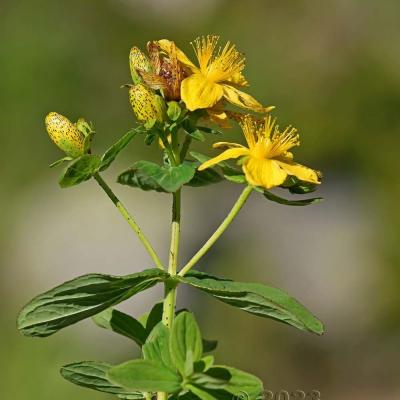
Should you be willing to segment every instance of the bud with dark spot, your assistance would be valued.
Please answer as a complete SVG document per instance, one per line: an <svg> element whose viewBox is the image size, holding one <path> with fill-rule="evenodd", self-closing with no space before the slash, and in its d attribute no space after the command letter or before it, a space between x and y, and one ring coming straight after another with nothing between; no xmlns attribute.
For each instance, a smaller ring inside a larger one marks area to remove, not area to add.
<svg viewBox="0 0 400 400"><path fill-rule="evenodd" d="M138 84L129 87L129 97L134 113L139 121L146 122L153 120L163 122L165 118L166 108L165 102L162 97L156 94L154 90L150 88L143 84Z"/></svg>
<svg viewBox="0 0 400 400"><path fill-rule="evenodd" d="M46 129L50 137L55 144L70 157L75 158L85 154L85 137L75 124L74 124L67 118L55 112L51 112L46 116L45 121Z"/></svg>

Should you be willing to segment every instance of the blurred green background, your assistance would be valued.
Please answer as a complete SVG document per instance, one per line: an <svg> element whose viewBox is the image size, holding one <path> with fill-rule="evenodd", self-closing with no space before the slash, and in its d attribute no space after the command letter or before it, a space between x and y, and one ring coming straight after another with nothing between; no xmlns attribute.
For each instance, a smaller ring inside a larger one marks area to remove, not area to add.
<svg viewBox="0 0 400 400"><path fill-rule="evenodd" d="M93 181L66 191L57 186L58 171L46 167L61 155L44 134L43 119L48 111L57 111L74 119L82 115L95 123L97 133L95 147L101 151L135 123L122 84L130 82L127 56L131 45L144 46L147 40L168 37L190 52L189 42L201 34L214 33L234 42L247 56L246 75L253 86L248 90L265 104L274 104L281 123L293 123L302 133L302 147L296 151L298 160L325 172L325 182L319 191L326 199L325 203L300 209L270 204L255 194L230 230L203 261L202 269L244 281L259 280L288 290L326 322L327 334L321 338L245 314L186 289L180 292L180 302L196 310L206 337L221 340L216 359L260 375L268 390L320 390L324 399L400 399L399 365L400 345L400 257L399 164L397 154L400 142L400 3L396 0L340 0L324 1L154 0L18 1L0 0L0 50L1 194L0 247L2 310L0 315L1 389L3 399L77 400L106 399L110 397L67 384L59 375L58 368L68 362L93 359L119 363L138 353L129 341L95 328L88 320L45 340L22 338L14 328L17 312L30 297L64 280L89 272L127 273L149 267L149 259L108 200ZM241 189L234 185L221 184L203 189L185 189L182 261L191 255L219 223ZM141 192L112 185L131 209L165 258L166 254L170 200L167 195ZM107 174L110 182L135 159L158 157L158 149L135 141ZM124 309L136 314L146 311L162 293L157 288L124 305ZM231 131L231 139L239 138L238 132Z"/></svg>

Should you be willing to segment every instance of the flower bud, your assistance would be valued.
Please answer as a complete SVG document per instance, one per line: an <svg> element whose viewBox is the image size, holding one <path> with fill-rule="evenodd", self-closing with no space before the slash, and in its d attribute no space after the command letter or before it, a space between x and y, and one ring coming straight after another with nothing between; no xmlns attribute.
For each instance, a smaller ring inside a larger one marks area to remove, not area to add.
<svg viewBox="0 0 400 400"><path fill-rule="evenodd" d="M76 158L84 154L85 148L84 141L85 143L85 137L71 121L65 117L55 112L51 112L46 116L45 121L46 129L50 137L55 144L70 157Z"/></svg>
<svg viewBox="0 0 400 400"><path fill-rule="evenodd" d="M134 112L138 120L143 122L147 122L152 120L156 120L163 123L165 117L166 107L165 103L161 96L157 95L154 90L148 87L143 84L137 84L129 88L129 98Z"/></svg>
<svg viewBox="0 0 400 400"><path fill-rule="evenodd" d="M133 81L136 84L141 83L142 79L138 73L138 71L151 72L152 68L149 58L137 47L133 47L130 52L129 57L130 68Z"/></svg>

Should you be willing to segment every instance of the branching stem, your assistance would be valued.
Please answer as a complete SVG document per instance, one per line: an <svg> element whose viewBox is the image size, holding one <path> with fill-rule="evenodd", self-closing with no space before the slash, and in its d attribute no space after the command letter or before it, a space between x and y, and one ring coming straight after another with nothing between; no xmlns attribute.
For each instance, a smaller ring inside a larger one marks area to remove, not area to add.
<svg viewBox="0 0 400 400"><path fill-rule="evenodd" d="M151 244L135 221L126 208L103 179L98 172L94 176L94 178L105 192L117 208L122 216L128 223L132 229L137 235L155 264L158 268L164 270L164 268L160 259Z"/></svg>

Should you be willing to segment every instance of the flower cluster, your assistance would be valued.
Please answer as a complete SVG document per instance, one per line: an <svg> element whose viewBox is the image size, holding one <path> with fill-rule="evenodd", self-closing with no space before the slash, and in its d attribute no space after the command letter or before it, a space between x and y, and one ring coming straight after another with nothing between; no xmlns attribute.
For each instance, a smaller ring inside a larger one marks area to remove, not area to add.
<svg viewBox="0 0 400 400"><path fill-rule="evenodd" d="M258 100L242 90L250 85L244 75L245 58L232 43L228 42L223 46L218 46L219 36L208 35L196 39L192 44L197 62L192 61L173 41L165 39L148 42L146 54L136 47L131 48L129 62L133 84L123 85L129 88L129 99L135 116L148 130L146 143L152 143L158 135L162 149L187 147L187 140L184 144L179 141L179 131L183 130L195 139L201 138L197 124L199 120L208 123L215 123L221 128L230 127L230 121L236 121L241 128L247 145L225 142L215 143L213 148L225 150L216 157L202 162L198 169L202 171L231 159L237 159L248 184L265 189L281 186L287 187L290 181L300 182L313 186L320 183L321 173L294 162L293 155L289 150L300 144L299 135L296 129L290 126L282 130L270 115L273 106L263 106ZM86 135L67 119L55 113L50 113L46 119L47 131L56 144L70 157L77 157L88 152ZM240 110L232 110L232 105Z"/></svg>
<svg viewBox="0 0 400 400"><path fill-rule="evenodd" d="M283 184L289 176L295 176L298 180L314 184L320 183L320 173L294 162L293 155L289 150L300 143L297 130L290 126L282 131L269 114L263 118L249 114L232 113L225 108L227 102L242 109L261 114L268 114L274 107L265 107L253 97L241 90L248 82L242 73L245 67L245 58L230 41L222 47L218 47L219 36L209 36L198 38L192 43L197 61L197 65L181 50L172 41L164 39L148 43L148 57L136 47L132 48L130 55L130 65L134 84L130 89L130 98L133 110L140 121L153 118L162 119L165 107L160 104L160 97L157 92L161 94L165 101L173 100L183 102L188 111L205 110L209 118L223 127L228 126L227 121L230 117L238 122L244 134L248 147L233 143L218 142L214 144L213 148L228 148L222 154L202 164L198 170L204 170L225 160L238 158L249 184L269 189Z"/></svg>

